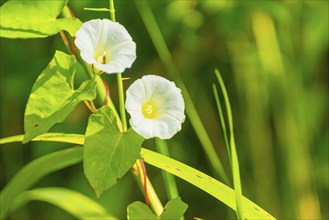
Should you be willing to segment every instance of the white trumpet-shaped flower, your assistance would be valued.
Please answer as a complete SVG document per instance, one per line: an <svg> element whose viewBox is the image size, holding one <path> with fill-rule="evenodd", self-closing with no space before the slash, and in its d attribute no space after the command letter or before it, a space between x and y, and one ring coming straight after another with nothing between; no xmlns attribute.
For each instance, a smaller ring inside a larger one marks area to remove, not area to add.
<svg viewBox="0 0 329 220"><path fill-rule="evenodd" d="M146 139L154 137L158 137L162 139L168 139L181 130L181 124L185 121L184 109L185 107L183 98L180 89L175 86L175 84L162 77L154 75L147 75L135 81L128 89L126 93L127 96L125 106L126 109L130 115L130 124L135 131Z"/></svg>
<svg viewBox="0 0 329 220"><path fill-rule="evenodd" d="M120 24L107 19L99 20L101 19L94 19L82 24L81 28L77 31L76 35L75 44L80 51L82 59L89 64L93 65L94 68L107 73L112 73L123 72L126 68L130 68L136 57L136 44L133 42L131 37L125 28Z"/></svg>

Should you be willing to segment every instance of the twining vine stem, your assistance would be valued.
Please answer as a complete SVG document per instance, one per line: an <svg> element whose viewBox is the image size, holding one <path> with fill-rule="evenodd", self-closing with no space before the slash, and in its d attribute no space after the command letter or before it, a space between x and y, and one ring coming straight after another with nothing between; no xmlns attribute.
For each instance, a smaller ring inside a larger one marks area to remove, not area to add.
<svg viewBox="0 0 329 220"><path fill-rule="evenodd" d="M142 178L138 178L138 176L136 176L140 183L143 187L145 196L145 201L148 205L149 201L154 212L159 216L160 216L163 211L163 207L155 191L146 174L146 170L144 165L141 160L137 160L133 167L139 171L137 172L132 172L136 175L142 175ZM124 104L124 95L122 73L117 73L118 92L119 96L119 105L122 124L122 128L123 132L127 131L127 127L126 114ZM110 16L112 21L114 22L116 21L115 16L114 0L109 0L110 8Z"/></svg>

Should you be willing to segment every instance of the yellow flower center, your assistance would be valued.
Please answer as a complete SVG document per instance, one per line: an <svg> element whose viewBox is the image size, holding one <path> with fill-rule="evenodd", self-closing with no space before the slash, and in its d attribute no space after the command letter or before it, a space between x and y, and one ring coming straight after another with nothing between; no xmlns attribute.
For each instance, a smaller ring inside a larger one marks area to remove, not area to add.
<svg viewBox="0 0 329 220"><path fill-rule="evenodd" d="M144 117L148 119L154 119L159 117L160 116L160 112L157 107L157 106L154 102L150 101L145 103L144 103L142 107L142 112Z"/></svg>
<svg viewBox="0 0 329 220"><path fill-rule="evenodd" d="M102 64L106 64L107 59L106 55L106 51L104 51L103 54L97 57L97 62Z"/></svg>

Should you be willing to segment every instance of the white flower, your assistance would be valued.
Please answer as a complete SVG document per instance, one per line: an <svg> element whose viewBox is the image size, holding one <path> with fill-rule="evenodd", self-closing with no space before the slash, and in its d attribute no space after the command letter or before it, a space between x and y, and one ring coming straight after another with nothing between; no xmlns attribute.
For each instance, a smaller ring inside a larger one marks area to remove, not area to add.
<svg viewBox="0 0 329 220"><path fill-rule="evenodd" d="M108 73L114 73L123 72L126 68L130 68L136 57L136 44L133 42L131 37L125 28L120 24L107 19L99 20L101 19L95 19L87 22L83 23L81 27L76 34L75 44L81 52L81 56L84 61L101 71Z"/></svg>
<svg viewBox="0 0 329 220"><path fill-rule="evenodd" d="M162 77L154 75L147 75L137 80L128 88L125 106L126 109L131 116L130 123L132 127L135 131L146 139L154 137L158 137L162 139L169 139L181 129L181 124L185 121L184 109L185 107L183 98L180 89L175 86L175 84Z"/></svg>

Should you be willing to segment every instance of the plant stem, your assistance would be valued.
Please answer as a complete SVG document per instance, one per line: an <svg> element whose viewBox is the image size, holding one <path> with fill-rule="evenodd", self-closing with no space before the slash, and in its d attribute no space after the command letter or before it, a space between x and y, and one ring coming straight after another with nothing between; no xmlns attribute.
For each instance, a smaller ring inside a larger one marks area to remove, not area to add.
<svg viewBox="0 0 329 220"><path fill-rule="evenodd" d="M151 183L148 177L146 175L146 179L143 175L142 167L140 161L139 163L139 159L133 166L132 172L141 190L145 192L144 187L145 185L147 189L146 193L147 191L148 200L153 211L157 216L160 216L161 215L163 211L163 207ZM144 180L145 178L146 182L145 184Z"/></svg>
<svg viewBox="0 0 329 220"><path fill-rule="evenodd" d="M143 169L140 164L139 160L137 160L133 167L139 172L133 172L136 177L137 178L139 183L143 186L142 188L146 197L147 197L154 212L157 216L160 216L163 211L163 207L152 185L147 176L146 177L140 174L144 174ZM124 95L123 84L122 75L121 73L117 73L118 92L119 96L119 105L122 124L122 128L123 132L127 131L127 127L126 114L124 104ZM110 14L111 20L115 22L115 13L114 2L113 0L109 0L110 8ZM145 187L148 190L144 190Z"/></svg>
<svg viewBox="0 0 329 220"><path fill-rule="evenodd" d="M123 86L122 73L117 73L118 92L119 98L119 105L120 113L122 124L122 130L125 132L127 130L127 126L126 115L124 104L124 95ZM112 0L109 1L110 5L110 17L113 22L116 22L115 15L114 1Z"/></svg>
<svg viewBox="0 0 329 220"><path fill-rule="evenodd" d="M162 171L162 174L166 191L168 199L170 200L175 198L179 196L179 195L175 179L173 175L165 171ZM170 157L168 146L166 141L159 138L155 138L156 145L157 149L157 151L163 155Z"/></svg>
<svg viewBox="0 0 329 220"><path fill-rule="evenodd" d="M123 82L121 73L117 73L118 92L119 98L119 102L120 112L122 123L122 127L123 131L125 131L127 130L127 126L126 115L124 103L125 103L124 98L123 86Z"/></svg>

